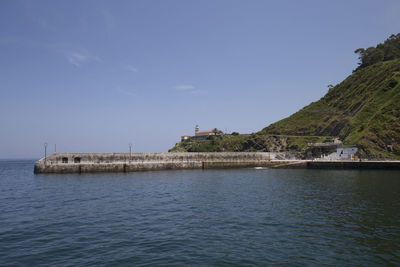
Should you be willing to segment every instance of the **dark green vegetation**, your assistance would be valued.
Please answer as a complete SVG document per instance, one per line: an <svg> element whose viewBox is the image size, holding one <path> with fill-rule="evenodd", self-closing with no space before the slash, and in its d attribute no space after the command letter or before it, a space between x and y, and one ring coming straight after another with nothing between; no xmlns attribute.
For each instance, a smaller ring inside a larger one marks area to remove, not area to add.
<svg viewBox="0 0 400 267"><path fill-rule="evenodd" d="M382 44L378 44L377 48L359 49L355 52L360 54L360 65L351 75L338 85L330 88L328 93L318 101L312 103L289 117L270 125L257 133L248 135L232 135L218 136L206 141L192 141L188 140L177 144L171 151L293 151L298 150L307 151L307 143L325 141L334 136L338 136L345 144L358 145L360 156L370 158L400 158L400 34L392 36Z"/></svg>
<svg viewBox="0 0 400 267"><path fill-rule="evenodd" d="M378 44L376 47L370 47L366 49L362 48L355 49L355 53L359 54L359 60L360 60L358 69L372 65L379 62L391 60L398 58L400 58L400 34L392 35L383 43Z"/></svg>
<svg viewBox="0 0 400 267"><path fill-rule="evenodd" d="M244 151L242 152L271 151L277 152L292 151L303 151L307 149L307 144L309 143L326 141L330 139L329 137L321 136L298 136L272 135L264 134L259 132L251 134L211 136L207 140L201 141L197 141L187 140L177 143L175 147L170 150L170 152L223 152L230 151L237 152Z"/></svg>
<svg viewBox="0 0 400 267"><path fill-rule="evenodd" d="M319 101L312 103L291 116L268 126L260 132L264 134L307 135L338 136L347 144L356 144L360 149L361 156L372 158L395 158L400 156L400 60L396 59L379 63L360 69L332 89Z"/></svg>

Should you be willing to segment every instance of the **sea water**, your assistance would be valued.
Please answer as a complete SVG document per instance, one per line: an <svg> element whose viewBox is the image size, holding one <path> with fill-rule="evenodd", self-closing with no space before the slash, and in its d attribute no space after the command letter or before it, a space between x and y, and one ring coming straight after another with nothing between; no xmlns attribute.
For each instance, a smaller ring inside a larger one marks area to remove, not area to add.
<svg viewBox="0 0 400 267"><path fill-rule="evenodd" d="M55 266L125 265L134 266L207 266L299 265L357 265L361 266L400 265L400 172L380 170L310 170L258 169L200 170L159 171L128 173L33 175L34 160L0 160L0 266L42 265Z"/></svg>

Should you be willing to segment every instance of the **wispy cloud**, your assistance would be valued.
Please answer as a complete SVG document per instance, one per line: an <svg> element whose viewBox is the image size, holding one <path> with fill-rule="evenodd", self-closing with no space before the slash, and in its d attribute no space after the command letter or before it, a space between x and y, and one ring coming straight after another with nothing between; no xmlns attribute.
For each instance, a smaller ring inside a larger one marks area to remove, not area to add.
<svg viewBox="0 0 400 267"><path fill-rule="evenodd" d="M187 92L187 93L195 95L200 95L207 94L207 92L206 90L198 89L193 85L189 84L183 84L175 86L174 85L174 89L181 91Z"/></svg>
<svg viewBox="0 0 400 267"><path fill-rule="evenodd" d="M196 88L192 85L188 84L184 84L180 85L174 86L175 89L183 91L190 91L195 89Z"/></svg>
<svg viewBox="0 0 400 267"><path fill-rule="evenodd" d="M78 67L85 63L94 61L95 62L101 62L100 58L94 55L86 49L78 46L72 45L68 43L52 43L44 42L12 36L0 36L0 45L12 45L17 44L38 49L44 49L55 52L63 57L71 64Z"/></svg>
<svg viewBox="0 0 400 267"><path fill-rule="evenodd" d="M138 69L130 65L128 65L127 64L126 69L131 72L136 73L138 72Z"/></svg>
<svg viewBox="0 0 400 267"><path fill-rule="evenodd" d="M71 51L66 53L66 57L68 61L68 62L77 67L81 66L84 63L92 61L100 61L100 59L98 57L94 56L87 51L78 51L80 52L75 51Z"/></svg>

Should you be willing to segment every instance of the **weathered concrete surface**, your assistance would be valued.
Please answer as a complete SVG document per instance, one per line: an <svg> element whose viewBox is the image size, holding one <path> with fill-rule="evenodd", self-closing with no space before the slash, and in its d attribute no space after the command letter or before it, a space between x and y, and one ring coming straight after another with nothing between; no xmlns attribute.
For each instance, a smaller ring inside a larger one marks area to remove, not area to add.
<svg viewBox="0 0 400 267"><path fill-rule="evenodd" d="M53 155L35 162L34 173L76 173L99 172L128 172L150 170L179 169L197 169L220 168L269 167L273 165L272 160L294 159L295 155L290 153L270 152L223 152L209 153L206 152L202 153L101 153L68 153Z"/></svg>
<svg viewBox="0 0 400 267"><path fill-rule="evenodd" d="M321 169L400 169L400 161L323 161L297 160L294 154L286 153L264 152L237 152L189 153L191 152L175 153L172 152L168 153L68 153L53 155L35 162L34 173L79 173L102 172L128 172L152 170L185 169L237 168L262 167L275 168L298 168Z"/></svg>

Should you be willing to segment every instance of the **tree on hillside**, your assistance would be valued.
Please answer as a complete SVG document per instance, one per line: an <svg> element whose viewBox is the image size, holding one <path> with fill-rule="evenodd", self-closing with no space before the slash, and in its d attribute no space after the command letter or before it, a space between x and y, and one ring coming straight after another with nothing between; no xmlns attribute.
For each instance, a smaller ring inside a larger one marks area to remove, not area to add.
<svg viewBox="0 0 400 267"><path fill-rule="evenodd" d="M354 51L357 54L359 54L359 66L356 70L360 68L363 68L374 64L383 61L391 60L396 58L400 58L400 33L396 35L392 35L383 43L378 44L376 47L370 47L366 49L362 48L359 48Z"/></svg>
<svg viewBox="0 0 400 267"><path fill-rule="evenodd" d="M224 133L220 130L216 128L215 127L212 131L215 135L220 135Z"/></svg>

